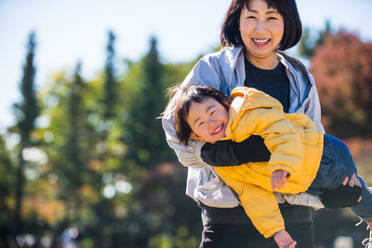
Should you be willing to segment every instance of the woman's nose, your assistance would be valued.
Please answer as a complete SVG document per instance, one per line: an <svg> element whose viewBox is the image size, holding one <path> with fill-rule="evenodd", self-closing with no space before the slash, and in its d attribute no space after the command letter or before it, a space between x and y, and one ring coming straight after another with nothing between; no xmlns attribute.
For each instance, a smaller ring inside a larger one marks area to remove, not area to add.
<svg viewBox="0 0 372 248"><path fill-rule="evenodd" d="M264 21L262 20L258 20L256 24L256 26L255 31L258 32L264 32L266 29L266 25Z"/></svg>

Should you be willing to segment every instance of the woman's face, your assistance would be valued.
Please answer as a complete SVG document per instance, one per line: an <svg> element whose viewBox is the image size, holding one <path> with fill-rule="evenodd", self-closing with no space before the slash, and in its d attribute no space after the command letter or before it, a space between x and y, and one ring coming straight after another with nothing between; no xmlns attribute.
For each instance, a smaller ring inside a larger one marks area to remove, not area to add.
<svg viewBox="0 0 372 248"><path fill-rule="evenodd" d="M251 0L247 9L245 5L241 12L239 24L240 33L247 52L248 59L264 59L270 57L270 56L276 58L275 51L282 39L284 31L284 22L283 18L276 9L270 8L264 0Z"/></svg>
<svg viewBox="0 0 372 248"><path fill-rule="evenodd" d="M213 98L209 97L204 101L200 103L194 102L191 103L188 116L187 121L192 130L191 138L194 139L207 142L215 142L225 137L225 133L227 124L229 119L228 112L223 105Z"/></svg>

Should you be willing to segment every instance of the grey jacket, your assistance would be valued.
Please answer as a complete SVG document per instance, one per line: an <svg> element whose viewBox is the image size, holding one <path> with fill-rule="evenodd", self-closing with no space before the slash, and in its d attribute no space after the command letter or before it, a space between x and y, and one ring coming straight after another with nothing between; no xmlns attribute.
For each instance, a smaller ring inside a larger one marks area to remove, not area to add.
<svg viewBox="0 0 372 248"><path fill-rule="evenodd" d="M179 160L183 165L188 167L188 172L186 194L196 201L200 201L207 206L223 208L229 208L239 206L239 201L229 187L224 184L214 171L213 168L204 162L201 157L201 149L204 144L203 142L190 141L188 147L181 144L176 136L172 113L173 107L171 102L167 108L163 117L162 122L168 144L176 153ZM235 87L244 86L245 76L244 54L242 47L227 47L218 52L209 54L200 59L184 80L183 84L206 85L218 89L228 96ZM321 113L320 104L315 84L313 78L301 62L279 51L277 55L280 62L285 66L287 75L290 83L290 103L289 112L299 112L307 114L315 123L317 127L320 131L325 132L321 123ZM293 201L297 204L304 205L310 200ZM277 198L278 202L283 202L285 198L277 193Z"/></svg>

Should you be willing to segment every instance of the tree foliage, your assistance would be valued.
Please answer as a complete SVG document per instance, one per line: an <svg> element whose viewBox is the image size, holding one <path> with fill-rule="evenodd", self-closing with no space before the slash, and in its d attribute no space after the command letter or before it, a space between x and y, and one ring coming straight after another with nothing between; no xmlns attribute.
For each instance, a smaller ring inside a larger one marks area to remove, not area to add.
<svg viewBox="0 0 372 248"><path fill-rule="evenodd" d="M136 84L136 88L131 98L126 118L124 122L124 135L123 140L127 145L127 149L124 161L128 161L128 167L134 164L145 168L168 158L170 153L166 143L162 132L161 121L156 119L161 113L165 104L164 90L165 91L163 80L164 80L165 70L164 66L160 60L157 48L157 41L153 36L150 41L150 48L148 52L140 62L140 69L141 73L130 83Z"/></svg>
<svg viewBox="0 0 372 248"><path fill-rule="evenodd" d="M35 121L39 114L39 109L37 101L36 92L35 77L36 69L34 63L36 41L35 40L35 33L33 32L29 35L27 47L27 52L25 64L23 70L23 75L20 87L20 89L22 96L22 102L14 105L16 110L17 126L19 132L21 136L26 142L30 142L30 136L35 127Z"/></svg>
<svg viewBox="0 0 372 248"><path fill-rule="evenodd" d="M323 30L319 31L314 35L308 27L305 27L303 30L302 36L300 41L298 45L298 51L299 55L305 57L305 58L309 58L313 56L314 52L318 47L322 45L326 36L333 34L333 29L329 20L327 20L326 23L325 27Z"/></svg>
<svg viewBox="0 0 372 248"><path fill-rule="evenodd" d="M36 96L35 81L34 83L36 69L34 65L34 58L36 42L35 41L35 32L30 32L28 40L26 58L25 64L23 70L23 74L20 89L22 97L21 103L15 105L17 123L15 128L13 128L20 136L20 141L18 153L18 165L16 179L16 186L15 204L13 226L13 239L15 240L16 236L21 230L22 223L21 220L21 213L24 194L25 180L24 171L26 166L26 162L23 154L24 150L32 145L31 135L35 127L35 121L39 114L39 109Z"/></svg>
<svg viewBox="0 0 372 248"><path fill-rule="evenodd" d="M346 138L347 143L352 153L358 168L358 174L362 176L369 186L372 181L371 172L371 144L372 129L370 123L372 116L371 108L372 84L372 43L361 41L355 34L341 30L334 34L330 33L325 34L322 41L315 49L311 61L311 72L314 76L319 94L322 110L322 120L327 132L335 135L340 138ZM328 247L333 246L333 241L336 236L351 236L354 240L354 246L360 246L360 242L363 238L368 236L368 232L363 225L358 227L353 226L359 221L357 217L351 216L349 210L345 209L336 211L315 211L314 216L316 243ZM325 233L324 230L330 230Z"/></svg>
<svg viewBox="0 0 372 248"><path fill-rule="evenodd" d="M324 43L316 49L315 53L311 60L312 67L311 71L315 78L317 85L321 102L323 114L323 119L328 131L333 134L340 137L353 137L357 136L372 137L372 128L371 124L372 118L372 108L370 107L372 103L372 43L368 42L363 42L354 34L343 31L339 31L336 35L329 35L324 38Z"/></svg>
<svg viewBox="0 0 372 248"><path fill-rule="evenodd" d="M177 162L174 154L166 143L159 116L166 105L165 91L170 85L182 81L200 56L189 62L176 64L163 62L157 47L156 37L151 37L147 53L137 61L124 60L116 65L115 34L109 30L106 48L106 58L101 73L91 80L84 79L81 74L81 63L77 63L73 72L57 71L41 91L36 92L33 83L35 68L32 63L34 54L34 36L29 42L21 87L22 100L16 107L17 125L9 129L21 138L14 147L8 148L4 140L8 135L0 136L0 247L8 247L11 227L9 216L16 211L16 186L24 192L23 207L19 214L22 220L19 236L30 234L35 238L35 247L43 247L39 244L48 237L52 247L62 247L68 239L83 248L141 247L196 247L200 241L201 227L200 211L192 200L184 195L187 169ZM313 42L309 32L307 50L312 62L312 72L316 80L327 124L327 129L337 135L346 136L371 132L367 124L372 116L368 106L371 90L370 43L361 42L356 36L345 32L324 32ZM352 221L343 211L332 215L327 212L316 212L314 216L320 224L316 227L321 230L325 216L332 216L340 227L326 225L333 230L332 237L325 237L322 231L317 231L317 244L330 245L333 236L354 231L349 225ZM22 180L16 179L20 160L23 167L21 175L26 175L27 183L22 186ZM42 125L35 127L35 121L40 115L35 93L39 94ZM71 229L79 231L77 238L68 236ZM355 139L355 143L368 147L368 140L362 143ZM354 234L357 242L362 237Z"/></svg>
<svg viewBox="0 0 372 248"><path fill-rule="evenodd" d="M10 157L10 153L6 145L4 138L0 135L0 212L2 213L0 216L0 239L4 243L8 243L7 236L11 236L11 231L12 221L10 217L12 216L12 206L10 202L14 193L13 187L15 183L15 168L12 161Z"/></svg>
<svg viewBox="0 0 372 248"><path fill-rule="evenodd" d="M110 30L108 33L108 41L106 49L107 56L106 54L105 70L104 89L103 88L104 96L103 100L104 104L104 117L109 120L114 117L115 113L115 108L114 110L117 95L116 92L116 88L115 69L114 63L115 61L115 40L116 38L114 33Z"/></svg>

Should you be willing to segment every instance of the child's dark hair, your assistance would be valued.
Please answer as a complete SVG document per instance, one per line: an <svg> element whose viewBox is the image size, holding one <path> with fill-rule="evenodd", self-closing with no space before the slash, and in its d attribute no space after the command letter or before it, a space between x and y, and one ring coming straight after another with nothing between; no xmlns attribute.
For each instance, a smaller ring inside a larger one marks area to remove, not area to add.
<svg viewBox="0 0 372 248"><path fill-rule="evenodd" d="M168 89L168 91L170 98L168 105L171 103L173 108L174 119L176 130L176 134L181 143L187 145L190 138L192 132L191 128L187 122L187 120L190 108L192 102L202 103L209 98L213 98L223 106L227 111L229 110L230 102L228 98L224 94L217 90L213 88L205 86L197 85L190 85L192 84L184 85L180 84L172 87Z"/></svg>

